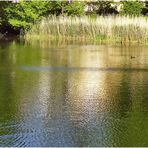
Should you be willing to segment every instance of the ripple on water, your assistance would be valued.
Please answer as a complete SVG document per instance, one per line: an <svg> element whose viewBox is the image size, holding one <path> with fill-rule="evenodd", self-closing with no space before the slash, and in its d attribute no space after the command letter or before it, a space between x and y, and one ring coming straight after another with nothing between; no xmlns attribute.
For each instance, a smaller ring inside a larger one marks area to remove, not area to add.
<svg viewBox="0 0 148 148"><path fill-rule="evenodd" d="M147 134L148 132L148 93L147 89L148 83L148 76L147 78L148 67L147 48L138 50L134 48L134 53L131 46L128 51L120 47L117 48L105 46L81 46L80 49L76 46L70 46L71 51L65 47L62 51L59 47L54 50L47 48L28 47L19 45L17 49L17 43L11 46L11 48L0 53L0 126L0 146L23 146L21 147L54 146L102 146L148 146ZM136 55L135 59L131 60L129 55Z"/></svg>

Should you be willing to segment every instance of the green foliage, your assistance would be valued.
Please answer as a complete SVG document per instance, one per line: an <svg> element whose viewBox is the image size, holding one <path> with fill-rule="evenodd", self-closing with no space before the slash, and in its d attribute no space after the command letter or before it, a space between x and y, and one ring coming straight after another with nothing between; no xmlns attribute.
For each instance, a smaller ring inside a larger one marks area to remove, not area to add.
<svg viewBox="0 0 148 148"><path fill-rule="evenodd" d="M6 7L9 6L9 3L5 1L1 1L0 4L0 20L1 24L6 23L7 16L5 10Z"/></svg>
<svg viewBox="0 0 148 148"><path fill-rule="evenodd" d="M7 1L0 2L0 11L1 9L0 18L0 26L18 31L23 29L24 30L30 28L36 21L40 20L44 17L48 15L53 15L51 14L60 15L69 15L73 16L77 15L79 16L84 14L84 2L72 1L73 2L65 1L42 1L34 0L28 1L20 0L19 3L13 3L9 1L5 2ZM0 29L3 30L5 29Z"/></svg>
<svg viewBox="0 0 148 148"><path fill-rule="evenodd" d="M125 15L138 16L141 14L142 10L144 7L143 3L138 1L123 1L123 3L122 1L123 5L122 9L120 13L121 15Z"/></svg>
<svg viewBox="0 0 148 148"><path fill-rule="evenodd" d="M74 16L79 15L79 16L84 14L84 2L76 1L71 2L65 1L50 1L49 4L49 14L54 14L58 16L59 15L69 15Z"/></svg>
<svg viewBox="0 0 148 148"><path fill-rule="evenodd" d="M65 6L67 2L65 1L50 1L49 4L49 11L48 9L49 14L59 15L63 13L63 9Z"/></svg>
<svg viewBox="0 0 148 148"><path fill-rule="evenodd" d="M7 23L15 29L18 29L23 28L23 29L31 27L32 23L33 25L34 21L36 21L42 18L43 15L45 15L48 8L46 5L49 3L45 1L40 2L38 1L28 1L30 2L24 1L20 1L20 2L16 4L17 3L11 3L11 6L10 3L4 9L4 10L7 15Z"/></svg>
<svg viewBox="0 0 148 148"><path fill-rule="evenodd" d="M84 15L84 5L85 7L84 2L75 1L71 3L67 5L66 5L64 9L65 9L64 12L68 15L75 16L79 16Z"/></svg>

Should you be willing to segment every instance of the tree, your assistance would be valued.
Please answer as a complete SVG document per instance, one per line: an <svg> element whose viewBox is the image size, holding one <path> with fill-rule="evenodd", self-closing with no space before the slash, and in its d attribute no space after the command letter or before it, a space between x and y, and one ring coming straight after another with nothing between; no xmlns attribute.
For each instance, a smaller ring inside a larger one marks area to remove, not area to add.
<svg viewBox="0 0 148 148"><path fill-rule="evenodd" d="M95 13L101 15L116 14L118 13L116 9L114 8L116 7L112 7L113 2L111 1L102 1L99 0L95 1L86 3L90 6L91 6L92 10L92 13Z"/></svg>
<svg viewBox="0 0 148 148"><path fill-rule="evenodd" d="M148 15L148 1L145 1L144 4L144 8L142 10L142 14L144 15Z"/></svg>
<svg viewBox="0 0 148 148"><path fill-rule="evenodd" d="M6 17L7 24L8 24L16 30L20 29L21 28L23 29L28 28L36 21L42 18L42 16L46 15L46 11L48 10L47 4L49 3L46 1L40 1L42 2L36 1L21 1L18 3L13 3L10 2L6 5L8 6L4 8L4 12L5 12L7 19ZM11 5L9 4L11 3Z"/></svg>
<svg viewBox="0 0 148 148"><path fill-rule="evenodd" d="M73 16L80 16L85 14L84 9L85 3L83 2L76 1L72 2L65 6L65 12L64 10L65 14Z"/></svg>
<svg viewBox="0 0 148 148"><path fill-rule="evenodd" d="M110 1L99 1L98 0L97 5L98 8L96 12L101 15L114 14L112 13L116 14L118 12L114 9L116 8L113 8L111 4L114 2Z"/></svg>
<svg viewBox="0 0 148 148"><path fill-rule="evenodd" d="M123 6L122 9L120 13L122 15L126 15L137 16L141 15L142 10L144 7L143 3L138 1L124 1L122 2Z"/></svg>
<svg viewBox="0 0 148 148"><path fill-rule="evenodd" d="M49 6L49 14L53 14L58 16L59 15L69 15L73 16L78 15L83 15L84 13L84 2L82 1L83 2L77 1L50 1Z"/></svg>

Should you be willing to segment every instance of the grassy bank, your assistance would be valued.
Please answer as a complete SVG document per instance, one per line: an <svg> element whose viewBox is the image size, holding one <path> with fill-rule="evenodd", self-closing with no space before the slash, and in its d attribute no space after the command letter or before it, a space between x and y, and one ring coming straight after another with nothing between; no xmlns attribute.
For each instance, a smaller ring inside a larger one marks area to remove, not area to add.
<svg viewBox="0 0 148 148"><path fill-rule="evenodd" d="M111 42L132 43L140 43L144 44L148 43L148 19L144 17L114 16L98 16L95 18L91 18L87 16L83 17L57 17L53 16L51 17L45 18L40 22L36 23L30 30L26 32L25 37L26 40L35 39L43 39L58 38L74 40L92 40L101 41Z"/></svg>

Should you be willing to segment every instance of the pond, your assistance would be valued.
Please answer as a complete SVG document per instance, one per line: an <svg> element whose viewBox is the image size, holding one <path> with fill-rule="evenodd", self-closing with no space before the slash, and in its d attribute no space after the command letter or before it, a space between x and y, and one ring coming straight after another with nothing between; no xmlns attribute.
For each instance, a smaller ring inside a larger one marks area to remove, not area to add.
<svg viewBox="0 0 148 148"><path fill-rule="evenodd" d="M66 147L85 146L148 146L148 46L132 46L87 44L58 42L34 42L30 44L17 41L7 42L0 42L0 146L51 146L68 146Z"/></svg>

